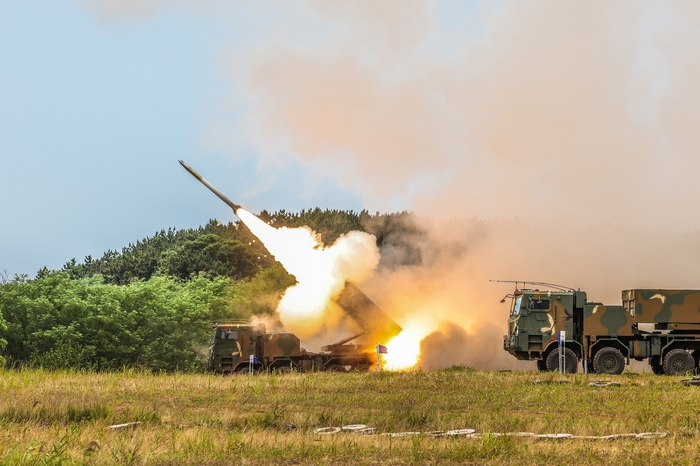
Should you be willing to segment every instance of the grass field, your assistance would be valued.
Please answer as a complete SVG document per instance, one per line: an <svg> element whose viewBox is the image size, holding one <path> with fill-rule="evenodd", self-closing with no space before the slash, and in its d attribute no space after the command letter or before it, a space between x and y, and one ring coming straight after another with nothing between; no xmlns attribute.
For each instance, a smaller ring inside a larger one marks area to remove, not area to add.
<svg viewBox="0 0 700 466"><path fill-rule="evenodd" d="M32 371L0 371L0 463L7 464L392 464L414 463L445 464L700 464L700 387L680 385L681 378L638 374L605 377L621 383L619 387L592 388L587 384L600 376L486 372L455 368L441 371L390 373L324 373L220 376L205 374L156 375L130 371L103 374ZM348 433L317 435L314 428L363 423L383 433L410 431L424 432L471 428L484 435L480 438L434 438L426 435L402 437ZM666 438L601 440L562 439L553 440L496 436L492 433L521 432L599 435L661 431L669 433ZM139 426L116 430L107 428L111 425L139 421ZM548 383L567 379L568 384Z"/></svg>

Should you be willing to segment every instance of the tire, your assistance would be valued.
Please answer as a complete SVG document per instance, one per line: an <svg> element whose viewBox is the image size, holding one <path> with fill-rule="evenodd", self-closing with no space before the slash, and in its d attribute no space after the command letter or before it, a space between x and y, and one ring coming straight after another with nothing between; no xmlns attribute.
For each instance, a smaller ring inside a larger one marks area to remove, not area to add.
<svg viewBox="0 0 700 466"><path fill-rule="evenodd" d="M541 360L536 360L537 368L540 372L544 372L547 371L547 361L544 359L539 359Z"/></svg>
<svg viewBox="0 0 700 466"><path fill-rule="evenodd" d="M578 368L578 359L575 353L569 348L565 348L565 373L576 373ZM559 370L559 358L558 349L553 349L549 354L546 359L546 366L547 370L554 372Z"/></svg>
<svg viewBox="0 0 700 466"><path fill-rule="evenodd" d="M695 369L695 361L691 354L684 349L679 348L670 351L664 356L663 363L663 369L665 374L670 375L684 375L687 373L693 373Z"/></svg>
<svg viewBox="0 0 700 466"><path fill-rule="evenodd" d="M327 371L332 372L347 372L346 368L342 365L338 364L332 364L334 365L330 365L327 369Z"/></svg>
<svg viewBox="0 0 700 466"><path fill-rule="evenodd" d="M657 375L663 375L664 373L663 365L662 365L660 356L652 356L649 361L651 368L652 372Z"/></svg>
<svg viewBox="0 0 700 466"><path fill-rule="evenodd" d="M625 365L625 358L621 351L613 347L605 347L597 351L593 359L593 366L594 372L601 374L620 374L623 372Z"/></svg>

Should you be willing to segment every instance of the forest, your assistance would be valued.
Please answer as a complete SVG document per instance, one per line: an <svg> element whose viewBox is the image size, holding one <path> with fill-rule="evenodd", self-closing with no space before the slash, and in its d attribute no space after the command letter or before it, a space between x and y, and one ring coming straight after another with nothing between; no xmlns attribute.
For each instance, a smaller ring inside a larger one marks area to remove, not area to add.
<svg viewBox="0 0 700 466"><path fill-rule="evenodd" d="M120 251L106 251L101 258L85 257L83 261L69 260L60 270L40 269L34 277L0 275L0 365L10 368L27 367L105 371L129 368L158 371L202 371L212 322L230 320L248 320L253 316L274 316L276 307L285 289L295 283L295 278L289 275L241 222L225 224L212 220L201 228L184 230L168 229L128 245ZM386 214L320 209L316 208L298 213L262 211L258 217L275 227L307 226L317 233L322 245L330 245L341 235L354 230L364 231L375 235L378 248L392 248L392 257L407 263L419 263L422 257L411 240L424 234L408 212Z"/></svg>

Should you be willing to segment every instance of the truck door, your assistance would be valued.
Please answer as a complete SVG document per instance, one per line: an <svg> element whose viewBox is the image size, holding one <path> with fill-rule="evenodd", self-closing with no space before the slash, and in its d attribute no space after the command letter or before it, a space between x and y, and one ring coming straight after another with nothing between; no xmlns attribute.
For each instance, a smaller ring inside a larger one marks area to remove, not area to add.
<svg viewBox="0 0 700 466"><path fill-rule="evenodd" d="M549 341L552 330L552 317L550 316L551 308L549 297L543 296L536 292L529 301L528 308L529 331L527 336L528 340L528 351L542 351L546 346Z"/></svg>
<svg viewBox="0 0 700 466"><path fill-rule="evenodd" d="M559 331L565 330L567 340L577 340L577 335L580 335L580 330L576 328L575 315L574 306L575 308L575 303L574 296L569 294L559 294L552 297L552 302L554 322L555 338Z"/></svg>
<svg viewBox="0 0 700 466"><path fill-rule="evenodd" d="M242 360L247 363L250 359L251 354L252 355L256 356L256 339L255 332L249 330L245 336L245 341L241 344L246 347L245 353Z"/></svg>

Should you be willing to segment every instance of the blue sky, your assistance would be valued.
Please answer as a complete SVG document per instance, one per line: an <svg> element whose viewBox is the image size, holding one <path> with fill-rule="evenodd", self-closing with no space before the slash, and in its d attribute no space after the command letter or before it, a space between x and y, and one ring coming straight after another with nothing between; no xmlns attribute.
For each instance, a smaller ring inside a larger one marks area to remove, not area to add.
<svg viewBox="0 0 700 466"><path fill-rule="evenodd" d="M256 210L299 209L317 207L361 209L362 205L352 189L339 187L329 177L315 176L304 164L287 157L282 167L259 167L257 150L242 142L232 151L208 147L203 141L210 126L229 127L232 134L241 118L241 110L226 111L220 104L232 94L231 84L223 80L216 63L222 53L230 53L256 33L244 30L239 37L213 15L190 17L184 12L162 12L141 20L128 18L106 23L77 2L1 1L0 8L0 183L2 230L0 234L0 270L33 275L40 267L58 268L73 257L98 256L108 249L117 249L161 229L197 227L211 218L233 220L231 212L184 171L176 161L183 158L232 198ZM302 190L297 183L311 177L314 190ZM254 195L241 198L259 184L267 187Z"/></svg>
<svg viewBox="0 0 700 466"><path fill-rule="evenodd" d="M541 212L556 212L556 222L571 228L609 224L679 233L700 231L700 186L693 175L700 170L700 90L700 9L686 2L597 2L401 0L341 2L268 0L257 2L214 0L0 0L0 270L33 276L40 267L59 268L67 261L121 247L165 228L195 228L211 219L234 220L230 210L180 168L177 159L185 160L231 198L251 210L297 210L313 207L378 211L412 210L433 220L476 216L485 219L519 219L537 226L550 225Z"/></svg>

